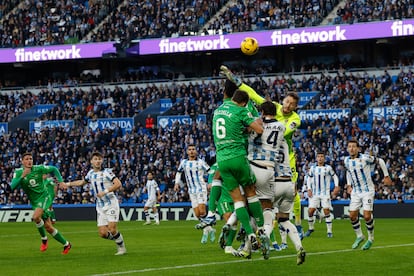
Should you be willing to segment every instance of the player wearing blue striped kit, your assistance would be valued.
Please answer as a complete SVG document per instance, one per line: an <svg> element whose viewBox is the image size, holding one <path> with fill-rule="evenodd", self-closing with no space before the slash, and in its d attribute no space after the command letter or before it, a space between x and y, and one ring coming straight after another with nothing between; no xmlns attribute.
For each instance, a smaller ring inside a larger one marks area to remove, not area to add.
<svg viewBox="0 0 414 276"><path fill-rule="evenodd" d="M338 177L332 167L325 163L325 154L322 152L318 152L316 158L317 163L310 167L307 179L307 185L309 198L308 221L309 228L304 236L309 237L314 231L314 214L317 208L320 206L322 207L326 224L328 238L333 237L332 228L332 218L330 212L332 208L331 197L335 197L340 191ZM331 196L331 185L332 179L334 182L334 189Z"/></svg>
<svg viewBox="0 0 414 276"><path fill-rule="evenodd" d="M210 167L205 161L199 158L197 150L194 144L187 145L187 152L188 158L182 159L176 173L174 190L178 192L185 185L182 181L180 176L184 173L186 185L187 185L191 203L196 217L202 222L207 216L206 208L207 200L207 184L206 177ZM210 225L201 228L195 227L198 229L202 229L203 233L201 243L205 244L210 236L210 242L214 242L215 238L215 229Z"/></svg>
<svg viewBox="0 0 414 276"><path fill-rule="evenodd" d="M374 240L374 227L373 210L375 191L375 187L371 177L374 168L377 161L384 175L384 184L387 185L393 184L383 159L360 153L360 148L357 140L351 139L348 143L347 150L349 154L344 160L344 164L347 171L347 191L351 196L349 211L350 221L357 237L352 246L355 250L365 238L362 232L359 217L359 211L362 206L363 211L363 215L368 233L368 239L362 247L363 250L367 250L371 247Z"/></svg>

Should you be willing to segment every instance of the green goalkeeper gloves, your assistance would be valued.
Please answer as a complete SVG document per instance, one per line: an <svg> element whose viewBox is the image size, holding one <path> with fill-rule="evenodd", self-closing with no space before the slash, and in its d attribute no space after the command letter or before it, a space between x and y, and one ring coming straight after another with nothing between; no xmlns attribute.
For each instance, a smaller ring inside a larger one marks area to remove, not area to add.
<svg viewBox="0 0 414 276"><path fill-rule="evenodd" d="M240 78L229 70L226 66L222 65L220 67L220 74L224 76L226 76L226 78L238 86L239 88L242 84L242 82Z"/></svg>

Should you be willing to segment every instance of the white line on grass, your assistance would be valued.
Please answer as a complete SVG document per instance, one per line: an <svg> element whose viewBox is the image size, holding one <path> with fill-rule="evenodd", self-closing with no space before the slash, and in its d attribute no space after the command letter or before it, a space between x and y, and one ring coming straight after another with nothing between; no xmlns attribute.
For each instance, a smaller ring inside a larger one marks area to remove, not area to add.
<svg viewBox="0 0 414 276"><path fill-rule="evenodd" d="M136 270L123 271L106 273L102 274L95 274L90 276L100 276L119 275L133 273L143 273L148 272L161 271L175 269L192 268L199 267L216 265L245 262L247 259L238 259L231 261L213 262L196 264L176 266L165 267L151 268ZM325 251L321 252L307 253L307 255L320 255L340 253L355 251L355 249L342 249L344 250ZM371 249L382 249L386 248L405 247L414 246L414 242L409 244L392 245L380 246L375 246ZM292 255L274 256L268 259L283 259L287 258L296 257L296 253ZM253 259L248 261L254 262L259 261L266 261L263 259Z"/></svg>

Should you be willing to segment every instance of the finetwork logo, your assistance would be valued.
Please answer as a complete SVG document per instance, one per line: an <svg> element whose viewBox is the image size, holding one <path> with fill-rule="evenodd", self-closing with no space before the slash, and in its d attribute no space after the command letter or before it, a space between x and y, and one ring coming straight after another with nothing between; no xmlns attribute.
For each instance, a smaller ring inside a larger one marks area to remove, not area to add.
<svg viewBox="0 0 414 276"><path fill-rule="evenodd" d="M306 43L323 42L336 41L347 40L347 37L345 35L346 30L340 27L341 26L336 26L336 28L331 30L325 31L308 31L304 30L298 33L285 33L281 30L274 31L271 36L272 45L282 45L299 44Z"/></svg>
<svg viewBox="0 0 414 276"><path fill-rule="evenodd" d="M221 36L217 39L208 39L204 38L196 39L189 39L185 41L173 42L168 39L162 39L159 44L160 53L166 53L187 52L196 51L215 50L230 49L228 42L229 42L229 38L224 38L224 36Z"/></svg>
<svg viewBox="0 0 414 276"><path fill-rule="evenodd" d="M75 46L77 45L72 45L71 49L59 49L49 50L44 48L41 50L36 51L34 50L29 50L22 48L16 50L15 52L16 62L42 61L57 60L73 59L77 59L82 58L80 54L81 49Z"/></svg>
<svg viewBox="0 0 414 276"><path fill-rule="evenodd" d="M414 33L414 28L412 24L403 24L403 22L401 21L396 21L391 25L392 35L393 36L404 36L413 35Z"/></svg>

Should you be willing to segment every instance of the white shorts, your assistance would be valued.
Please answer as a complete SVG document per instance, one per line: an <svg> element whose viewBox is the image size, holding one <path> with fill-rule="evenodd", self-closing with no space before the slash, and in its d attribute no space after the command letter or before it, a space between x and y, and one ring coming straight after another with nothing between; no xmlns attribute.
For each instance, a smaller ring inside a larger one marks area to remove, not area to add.
<svg viewBox="0 0 414 276"><path fill-rule="evenodd" d="M250 164L250 167L254 174L255 174L256 180L255 187L256 185L256 193L259 199L265 199L272 200L273 198L272 184L274 184L274 169L272 168L262 168L257 166L253 164Z"/></svg>
<svg viewBox="0 0 414 276"><path fill-rule="evenodd" d="M103 226L108 225L109 222L118 222L119 220L120 209L118 200L115 196L109 201L111 201L110 205L106 205L102 207L96 207L97 215L97 226Z"/></svg>
<svg viewBox="0 0 414 276"><path fill-rule="evenodd" d="M189 194L191 202L192 208L196 208L198 205L202 204L206 205L207 203L207 191L203 191L205 192L193 193L191 193Z"/></svg>
<svg viewBox="0 0 414 276"><path fill-rule="evenodd" d="M144 207L147 207L152 208L156 206L157 202L156 198L149 198L144 205Z"/></svg>
<svg viewBox="0 0 414 276"><path fill-rule="evenodd" d="M317 208L321 207L324 209L331 209L332 207L331 200L329 196L311 196L313 197L309 198L309 208L313 208L317 209Z"/></svg>
<svg viewBox="0 0 414 276"><path fill-rule="evenodd" d="M374 191L369 192L357 193L352 192L351 195L350 203L349 207L349 211L357 211L362 208L365 211L373 211L373 210L375 191Z"/></svg>
<svg viewBox="0 0 414 276"><path fill-rule="evenodd" d="M275 184L273 188L274 195L273 206L274 208L278 208L278 212L281 213L288 213L292 212L295 195L295 186L292 182L291 179L281 180L276 179Z"/></svg>

